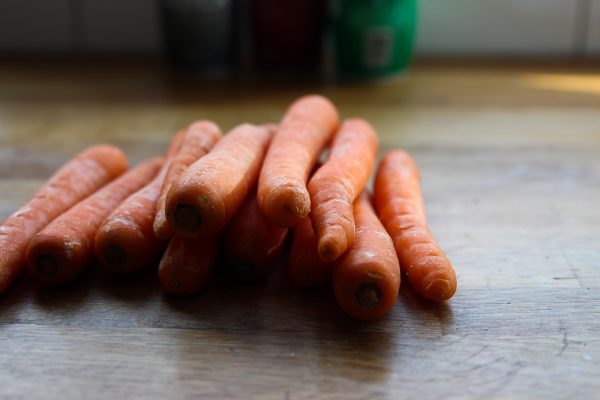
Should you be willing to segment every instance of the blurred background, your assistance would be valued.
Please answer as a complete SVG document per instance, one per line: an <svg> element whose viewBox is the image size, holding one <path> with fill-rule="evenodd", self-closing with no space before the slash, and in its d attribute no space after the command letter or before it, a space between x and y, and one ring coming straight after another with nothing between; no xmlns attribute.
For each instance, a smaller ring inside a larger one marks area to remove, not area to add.
<svg viewBox="0 0 600 400"><path fill-rule="evenodd" d="M120 56L164 56L176 68L210 76L222 76L234 72L295 74L357 78L366 78L402 72L413 53L416 58L436 58L441 57L591 59L600 58L600 0L332 0L328 1L306 0L1 0L0 5L0 57L29 55Z"/></svg>

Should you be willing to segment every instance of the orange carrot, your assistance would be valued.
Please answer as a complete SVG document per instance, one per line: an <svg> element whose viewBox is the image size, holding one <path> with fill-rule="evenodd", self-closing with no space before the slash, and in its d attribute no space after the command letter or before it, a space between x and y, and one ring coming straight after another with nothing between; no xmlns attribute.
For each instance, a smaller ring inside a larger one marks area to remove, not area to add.
<svg viewBox="0 0 600 400"><path fill-rule="evenodd" d="M450 299L455 293L457 284L455 272L450 262L433 238L427 224L419 180L419 173L416 163L405 151L395 150L387 153L383 158L380 164L376 175L374 197L379 217L392 237L402 270L406 274L413 289L425 298L435 301L442 301Z"/></svg>
<svg viewBox="0 0 600 400"><path fill-rule="evenodd" d="M160 283L163 289L171 294L182 295L187 295L192 294L200 290L207 280L214 266L218 251L218 237L215 236L203 239L186 239L176 235L171 240L167 249L163 256L159 266L158 274Z"/></svg>
<svg viewBox="0 0 600 400"><path fill-rule="evenodd" d="M156 205L156 216L154 222L154 231L157 237L163 239L167 239L172 236L174 231L172 226L167 221L165 210L167 194L172 184L186 168L197 160L207 154L221 137L221 131L217 125L209 121L197 121L188 126L181 149L177 154L169 167L162 185L160 197Z"/></svg>
<svg viewBox="0 0 600 400"><path fill-rule="evenodd" d="M105 184L124 172L127 168L127 161L125 156L118 148L108 145L97 145L84 150L58 170L28 202L4 221L0 227L0 294L6 289L24 267L26 259L25 255L27 247L32 237L58 216L83 199L96 191Z"/></svg>
<svg viewBox="0 0 600 400"><path fill-rule="evenodd" d="M311 216L312 222L318 238L318 255L324 262L332 262L344 253L353 243L355 231L353 212L353 202L365 186L372 169L378 147L378 138L373 128L367 121L360 119L351 119L346 120L334 138L329 159L311 178L308 185L312 205Z"/></svg>
<svg viewBox="0 0 600 400"><path fill-rule="evenodd" d="M293 241L288 263L288 270L291 281L299 287L310 288L321 286L327 282L331 275L332 264L321 260L317 250L318 240L312 226L311 218L309 216L293 228Z"/></svg>
<svg viewBox="0 0 600 400"><path fill-rule="evenodd" d="M129 195L142 187L154 177L162 164L162 158L156 158L144 163L120 177L58 217L32 238L27 251L27 261L30 274L42 282L49 284L57 284L66 282L72 279L91 261L94 251L94 237L99 226L114 209Z"/></svg>
<svg viewBox="0 0 600 400"><path fill-rule="evenodd" d="M227 268L235 280L248 282L257 280L266 275L282 252L288 229L273 226L266 218L259 209L255 190L248 197L227 228L224 238L224 251Z"/></svg>
<svg viewBox="0 0 600 400"><path fill-rule="evenodd" d="M324 97L313 95L303 97L294 102L287 111L280 125L267 154L260 174L258 190L258 197L259 205L264 214L277 226L286 227L294 226L307 217L310 211L310 197L306 187L308 176L320 153L339 125L339 117L334 105Z"/></svg>
<svg viewBox="0 0 600 400"><path fill-rule="evenodd" d="M396 302L400 284L400 273L399 264L392 241L373 210L367 195L363 192L354 203L354 216L356 224L356 238L354 243L346 253L335 262L332 276L334 292L337 301L341 308L349 315L355 318L365 320L377 318L387 313Z"/></svg>
<svg viewBox="0 0 600 400"><path fill-rule="evenodd" d="M244 124L235 128L216 144L211 152L198 160L176 179L167 195L166 208L167 219L179 235L190 238L196 238L212 236L224 228L242 204L249 192L255 184L263 158L272 136L272 128Z"/></svg>
<svg viewBox="0 0 600 400"><path fill-rule="evenodd" d="M118 206L104 222L97 232L95 238L95 253L102 266L114 272L124 274L136 272L156 259L164 248L166 243L155 236L153 229L154 215L158 198L160 194L162 184L167 170L175 155L181 146L185 134L181 131L173 139L166 154L166 160L157 176L147 185L130 196Z"/></svg>

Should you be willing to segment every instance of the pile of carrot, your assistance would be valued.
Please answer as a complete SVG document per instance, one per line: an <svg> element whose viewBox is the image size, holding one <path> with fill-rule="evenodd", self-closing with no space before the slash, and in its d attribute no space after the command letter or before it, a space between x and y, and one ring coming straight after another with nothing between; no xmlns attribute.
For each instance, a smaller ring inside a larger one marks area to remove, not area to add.
<svg viewBox="0 0 600 400"><path fill-rule="evenodd" d="M438 302L452 298L458 285L453 267L432 236L426 218L417 165L408 153L398 149L387 152L377 166L372 194L365 186L375 167L379 144L375 129L364 119L352 118L341 122L336 107L323 96L309 95L292 102L279 124L239 125L224 136L217 125L209 121L197 121L175 135L164 155L144 162L128 171L126 156L113 145L97 145L83 151L59 169L30 200L0 225L0 293L4 292L24 268L39 281L53 286L74 280L94 259L104 268L116 274L131 274L158 263L158 278L163 290L176 295L190 295L203 288L217 264L233 279L249 283L263 278L283 260L287 260L288 276L296 286L308 288L331 284L335 298L342 311L355 318L367 320L386 315L397 300L402 275L406 276L413 290L424 298ZM324 153L328 159L318 163Z"/></svg>

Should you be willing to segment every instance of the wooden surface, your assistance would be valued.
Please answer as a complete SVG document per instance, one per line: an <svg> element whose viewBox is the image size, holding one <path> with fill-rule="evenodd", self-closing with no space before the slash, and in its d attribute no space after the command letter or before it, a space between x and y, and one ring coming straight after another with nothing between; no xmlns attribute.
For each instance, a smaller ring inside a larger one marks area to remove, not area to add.
<svg viewBox="0 0 600 400"><path fill-rule="evenodd" d="M241 398L305 399L452 398L597 398L600 388L600 75L592 69L524 67L418 66L402 81L372 85L258 84L246 83L212 84L177 80L166 76L154 64L128 64L121 67L93 64L7 62L0 65L0 212L2 218L27 199L52 171L82 147L101 141L121 145L134 162L162 151L171 133L197 118L211 118L227 129L242 121L259 122L277 120L289 102L299 94L315 90L333 98L344 117L361 116L371 120L380 133L383 149L401 146L413 153L421 168L431 228L457 269L460 289L449 304L436 305L419 300L405 286L392 313L376 323L356 323L342 315L328 290L303 292L288 285L281 269L267 282L256 287L236 287L218 275L204 292L185 300L162 295L153 270L124 281L92 268L70 287L44 290L23 276L0 300L0 398Z"/></svg>

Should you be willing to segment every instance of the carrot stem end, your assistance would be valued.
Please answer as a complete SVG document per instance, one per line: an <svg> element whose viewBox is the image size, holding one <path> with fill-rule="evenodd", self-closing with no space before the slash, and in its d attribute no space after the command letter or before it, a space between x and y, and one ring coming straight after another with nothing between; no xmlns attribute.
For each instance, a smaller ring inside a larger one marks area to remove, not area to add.
<svg viewBox="0 0 600 400"><path fill-rule="evenodd" d="M355 290L355 296L360 305L365 308L368 309L376 307L381 301L381 294L380 290L377 285L371 284L362 284Z"/></svg>
<svg viewBox="0 0 600 400"><path fill-rule="evenodd" d="M127 252L120 247L116 245L111 245L106 247L104 251L104 257L107 264L114 267L122 267L126 263L127 259Z"/></svg>
<svg viewBox="0 0 600 400"><path fill-rule="evenodd" d="M55 258L51 255L45 254L47 255L42 255L37 258L36 263L36 268L39 273L45 277L50 278L54 276L58 270L59 266Z"/></svg>
<svg viewBox="0 0 600 400"><path fill-rule="evenodd" d="M178 204L176 208L175 215L175 222L177 226L183 230L195 230L199 228L202 224L202 217L200 213L196 208L190 205L186 204Z"/></svg>

